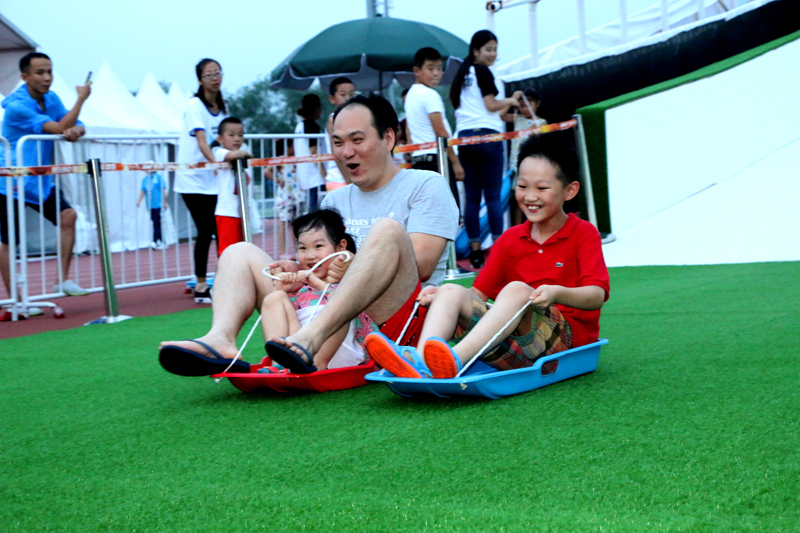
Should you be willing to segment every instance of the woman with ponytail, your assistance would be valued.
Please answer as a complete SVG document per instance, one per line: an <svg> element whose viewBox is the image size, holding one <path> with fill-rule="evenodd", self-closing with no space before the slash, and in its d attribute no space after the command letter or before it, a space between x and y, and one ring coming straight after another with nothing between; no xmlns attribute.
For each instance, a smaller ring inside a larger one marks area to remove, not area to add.
<svg viewBox="0 0 800 533"><path fill-rule="evenodd" d="M185 163L195 163L215 160L210 146L217 137L219 123L227 116L225 103L221 94L222 70L220 64L212 59L204 59L196 65L196 74L199 84L198 92L190 99L183 117L183 124L179 139L178 162ZM216 234L215 210L217 199L217 182L214 170L198 169L187 169L177 171L174 188L175 193L180 193L191 215L197 229L197 235L194 252L195 273L197 280L194 295L196 303L211 303L210 291L206 281L208 254L212 237Z"/></svg>
<svg viewBox="0 0 800 533"><path fill-rule="evenodd" d="M498 133L506 129L501 117L509 107L516 104L523 92L517 91L509 98L504 98L504 86L498 87L490 68L497 58L497 37L486 29L475 33L471 39L469 53L460 67L450 88L450 99L455 111L458 138ZM466 194L465 223L471 249L470 262L473 268L481 268L484 259L481 245L479 213L482 193L486 202L491 233L495 241L504 231L503 208L501 201L502 177L504 152L502 143L485 143L459 146L459 159L465 171L464 186Z"/></svg>

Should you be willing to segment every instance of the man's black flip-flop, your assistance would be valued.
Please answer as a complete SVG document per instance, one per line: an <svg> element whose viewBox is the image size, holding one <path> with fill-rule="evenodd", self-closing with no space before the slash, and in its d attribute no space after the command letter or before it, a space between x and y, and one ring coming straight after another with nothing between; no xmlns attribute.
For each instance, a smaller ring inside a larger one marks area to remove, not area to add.
<svg viewBox="0 0 800 533"><path fill-rule="evenodd" d="M199 340L187 339L204 347L213 357L201 354L192 350L172 345L167 345L160 349L159 356L159 362L164 369L174 374L182 376L208 376L223 372L232 362L232 358L225 358L211 346ZM228 371L238 373L250 373L250 364L238 359Z"/></svg>

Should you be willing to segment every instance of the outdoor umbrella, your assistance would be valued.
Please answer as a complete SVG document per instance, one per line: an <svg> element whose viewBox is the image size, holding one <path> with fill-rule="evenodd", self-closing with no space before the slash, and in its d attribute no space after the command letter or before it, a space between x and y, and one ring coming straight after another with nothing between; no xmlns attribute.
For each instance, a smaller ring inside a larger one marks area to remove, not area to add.
<svg viewBox="0 0 800 533"><path fill-rule="evenodd" d="M388 87L395 78L403 87L409 87L414 83L413 66L414 55L420 48L429 47L437 49L445 61L442 84L449 84L468 51L468 44L454 35L433 25L395 18L373 17L340 23L323 31L298 48L272 72L272 87L305 90L318 78L324 91L336 77L345 76L351 79L359 90L381 90Z"/></svg>

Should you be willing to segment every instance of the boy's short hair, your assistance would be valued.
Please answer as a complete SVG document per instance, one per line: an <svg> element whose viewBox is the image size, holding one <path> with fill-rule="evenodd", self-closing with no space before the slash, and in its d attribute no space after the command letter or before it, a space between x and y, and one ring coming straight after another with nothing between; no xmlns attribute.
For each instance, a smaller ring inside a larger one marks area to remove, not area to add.
<svg viewBox="0 0 800 533"><path fill-rule="evenodd" d="M218 126L218 136L220 136L224 133L226 125L231 124L236 124L243 125L242 121L236 117L227 117L220 122Z"/></svg>
<svg viewBox="0 0 800 533"><path fill-rule="evenodd" d="M331 83L329 87L329 92L330 96L334 96L337 91L339 86L343 84L349 84L354 85L350 79L346 77L336 77Z"/></svg>
<svg viewBox="0 0 800 533"><path fill-rule="evenodd" d="M19 68L21 73L27 73L30 67L30 64L33 59L40 58L44 59L51 60L49 56L43 53L39 52L30 52L22 57L19 61Z"/></svg>
<svg viewBox="0 0 800 533"><path fill-rule="evenodd" d="M523 93L528 100L529 101L533 101L540 102L541 98L539 94L535 89L531 88L526 88L523 92Z"/></svg>
<svg viewBox="0 0 800 533"><path fill-rule="evenodd" d="M544 159L551 163L556 169L556 176L565 187L575 181L579 181L580 172L577 153L573 145L566 138L560 137L556 132L542 135L533 135L523 142L519 149L517 173L524 159L531 157Z"/></svg>
<svg viewBox="0 0 800 533"><path fill-rule="evenodd" d="M335 110L333 118L334 123L339 113L344 109L352 105L360 105L369 109L372 117L372 125L377 131L380 139L383 139L387 130L391 129L394 133L396 138L399 127L398 117L392 105L384 97L373 94L368 97L361 95L357 95L350 99Z"/></svg>
<svg viewBox="0 0 800 533"><path fill-rule="evenodd" d="M424 47L417 51L414 57L414 67L422 68L426 61L433 61L442 60L441 54L435 49L431 47Z"/></svg>
<svg viewBox="0 0 800 533"><path fill-rule="evenodd" d="M352 253L356 253L356 245L351 235L347 233L343 218L339 211L335 209L319 209L319 210L308 213L299 217L292 222L292 228L296 240L299 240L300 235L309 231L320 230L325 230L330 238L333 245L337 246L342 239L346 240L346 250Z"/></svg>

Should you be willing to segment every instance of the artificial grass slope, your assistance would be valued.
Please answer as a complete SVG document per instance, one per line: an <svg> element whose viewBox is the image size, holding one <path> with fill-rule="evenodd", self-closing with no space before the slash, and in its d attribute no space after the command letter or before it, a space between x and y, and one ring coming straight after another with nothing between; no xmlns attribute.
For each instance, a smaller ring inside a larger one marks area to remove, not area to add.
<svg viewBox="0 0 800 533"><path fill-rule="evenodd" d="M245 395L226 383L168 375L157 365L155 346L160 339L200 335L211 315L203 310L3 341L0 359L7 371L0 389L4 414L0 442L0 518L3 531L645 531L797 531L800 527L798 444L798 319L800 315L800 263L612 269L612 297L603 310L602 335L610 339L595 373L504 400L406 400L377 385L337 393L294 395ZM262 357L261 342L253 340L244 355L253 362Z"/></svg>

